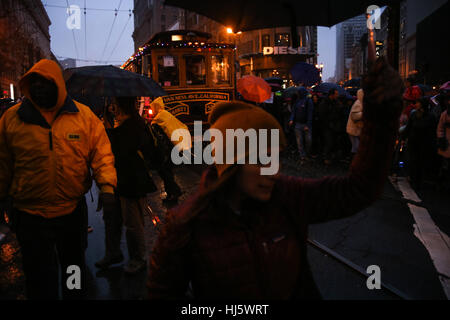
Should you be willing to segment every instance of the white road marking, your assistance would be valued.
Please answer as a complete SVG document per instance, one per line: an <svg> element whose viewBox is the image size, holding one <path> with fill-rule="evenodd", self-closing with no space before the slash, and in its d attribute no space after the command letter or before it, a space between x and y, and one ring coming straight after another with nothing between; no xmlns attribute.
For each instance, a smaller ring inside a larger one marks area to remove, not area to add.
<svg viewBox="0 0 450 320"><path fill-rule="evenodd" d="M429 215L428 211L424 208L416 206L412 204L407 204L416 222L414 234L418 237L427 249L438 272L450 278L450 250L444 238L448 238L434 223Z"/></svg>
<svg viewBox="0 0 450 320"><path fill-rule="evenodd" d="M397 179L397 183L398 187L403 195L404 198L418 203L422 202L422 201L417 195L413 189L411 188L409 183L407 179L403 177L398 177Z"/></svg>
<svg viewBox="0 0 450 320"><path fill-rule="evenodd" d="M450 238L435 225L428 212L427 209L413 204L408 204L408 207L413 216L415 221L414 228L414 234L421 242L425 246L438 273L438 277L442 285L447 298L450 299ZM410 186L408 181L404 178L398 178L397 181L390 179L391 183L400 190L404 198L419 203L422 201Z"/></svg>

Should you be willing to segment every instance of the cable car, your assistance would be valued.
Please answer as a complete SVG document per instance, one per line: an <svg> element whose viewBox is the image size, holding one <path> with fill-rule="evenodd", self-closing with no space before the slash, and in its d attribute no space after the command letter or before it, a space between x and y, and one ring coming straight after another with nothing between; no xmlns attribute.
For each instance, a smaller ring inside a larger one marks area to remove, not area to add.
<svg viewBox="0 0 450 320"><path fill-rule="evenodd" d="M163 100L167 110L192 129L193 121L202 121L206 127L207 118L214 104L221 101L227 101L235 99L235 44L210 42L211 34L203 32L187 30L176 30L157 33L152 38L124 63L122 67L127 70L147 75L160 84L167 93ZM144 108L145 116L152 116L147 108ZM149 105L148 98L145 105Z"/></svg>

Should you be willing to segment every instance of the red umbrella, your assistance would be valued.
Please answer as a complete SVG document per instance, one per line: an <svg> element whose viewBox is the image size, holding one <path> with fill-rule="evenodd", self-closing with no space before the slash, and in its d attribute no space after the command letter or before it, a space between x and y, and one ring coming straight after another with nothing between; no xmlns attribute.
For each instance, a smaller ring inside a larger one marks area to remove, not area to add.
<svg viewBox="0 0 450 320"><path fill-rule="evenodd" d="M242 96L246 100L259 103L263 102L269 99L271 95L271 88L269 84L263 79L259 77L249 75L243 77L237 81L237 90Z"/></svg>

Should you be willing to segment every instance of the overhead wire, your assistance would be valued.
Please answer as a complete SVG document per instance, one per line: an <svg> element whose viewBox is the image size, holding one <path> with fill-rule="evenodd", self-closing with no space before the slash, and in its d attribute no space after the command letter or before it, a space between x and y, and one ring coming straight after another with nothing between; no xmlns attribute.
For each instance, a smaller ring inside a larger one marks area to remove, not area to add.
<svg viewBox="0 0 450 320"><path fill-rule="evenodd" d="M129 17L123 30L122 31L118 41L115 45L113 51L114 52L117 47L129 21L134 13L134 10L130 9L120 9L121 4L123 0L120 1L117 9L91 8L86 6L86 0L84 0L84 4L85 28L85 59L80 59L79 56L78 47L74 31L72 28L72 37L74 45L76 57L77 58L69 57L56 56L62 58L69 58L74 59L78 61L89 62L102 63L106 62L117 63L121 63L126 60L116 60L118 61L108 60L111 58L112 54L109 57L107 61L103 60L103 57L106 50L109 39L112 33L112 29L114 25L114 21L113 21L105 48L101 60L87 59L87 11L115 11L115 16L114 20L116 20L118 12L129 12ZM36 4L28 7L20 7L12 9L6 10L0 14L0 19L4 16L6 17L17 12L26 11L40 7ZM66 6L62 5L56 5L48 4L47 1L41 3L44 7L65 9L69 17L70 13L67 9L71 8L67 0L66 0Z"/></svg>
<svg viewBox="0 0 450 320"><path fill-rule="evenodd" d="M106 41L105 46L102 53L100 61L101 60L103 60L103 57L104 55L108 44L112 33L113 28L117 18L117 10L119 10L122 2L122 0L120 0L119 3L118 7L115 13L115 18L114 16L113 22L110 29L109 34Z"/></svg>
<svg viewBox="0 0 450 320"><path fill-rule="evenodd" d="M84 28L85 48L85 59L87 59L87 25L86 8L86 0L84 0Z"/></svg>
<svg viewBox="0 0 450 320"><path fill-rule="evenodd" d="M130 13L125 25L122 30L119 36L117 41L112 50L110 55L109 56L107 61L109 61L109 60L113 54L119 44L120 41L122 36L125 31L128 24L131 19L131 11L130 9Z"/></svg>
<svg viewBox="0 0 450 320"><path fill-rule="evenodd" d="M106 11L123 12L127 12L130 10L126 9L121 9L123 10L118 9L114 9L98 8L90 8L86 7L86 10L89 11ZM45 7L60 8L67 8L64 6L56 5L44 4Z"/></svg>
<svg viewBox="0 0 450 320"><path fill-rule="evenodd" d="M105 61L90 59L85 59L70 57L55 55L58 59L73 59L79 61L86 62L103 63L104 63ZM122 60L112 60L106 61L106 62L115 63L122 63L126 61L126 59Z"/></svg>

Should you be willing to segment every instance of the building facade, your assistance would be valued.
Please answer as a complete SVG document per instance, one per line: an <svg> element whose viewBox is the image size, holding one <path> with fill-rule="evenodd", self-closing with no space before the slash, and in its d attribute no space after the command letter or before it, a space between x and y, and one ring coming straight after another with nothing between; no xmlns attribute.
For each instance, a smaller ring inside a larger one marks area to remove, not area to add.
<svg viewBox="0 0 450 320"><path fill-rule="evenodd" d="M367 23L365 15L361 15L347 20L336 25L336 66L335 77L338 82L349 80L351 76L352 53L354 45L358 46L361 38L367 31Z"/></svg>
<svg viewBox="0 0 450 320"><path fill-rule="evenodd" d="M301 62L306 62L315 65L317 64L317 27L304 26L306 27L297 27L297 32L299 39L299 48L292 48L293 41L290 27L286 27L263 29L245 32L236 35L237 51L237 56L239 60L241 75L254 75L265 78L270 77L278 77L282 79L287 83L291 78L289 72L296 63Z"/></svg>
<svg viewBox="0 0 450 320"><path fill-rule="evenodd" d="M134 42L135 52L155 34L162 31L167 31L173 25L180 20L180 16L183 12L183 10L175 7L165 6L163 0L134 0L134 31L132 35Z"/></svg>
<svg viewBox="0 0 450 320"><path fill-rule="evenodd" d="M38 61L43 58L56 60L50 49L50 40L49 27L51 22L41 1L39 0L0 0L0 87L2 95L7 96L15 95L15 99L21 94L18 90L17 83L21 76Z"/></svg>
<svg viewBox="0 0 450 320"><path fill-rule="evenodd" d="M211 42L219 42L234 43L235 39L233 34L228 33L226 27L204 16L182 9L164 5L164 0L134 0L134 26L133 38L136 53L141 46L150 40L153 35L162 31L183 30L193 30L207 32L212 34Z"/></svg>
<svg viewBox="0 0 450 320"><path fill-rule="evenodd" d="M358 39L352 48L350 67L348 78L350 79L355 78L359 78L366 72L367 68L368 46L368 34L366 29L362 36ZM376 53L377 57L382 56L387 57L388 43L388 33L389 15L389 11L387 7L381 9L381 13L379 17L378 24L379 28L374 30L375 38L375 45Z"/></svg>
<svg viewBox="0 0 450 320"><path fill-rule="evenodd" d="M75 68L76 66L76 59L70 58L65 58L67 59L59 60L60 66L61 64L62 69Z"/></svg>
<svg viewBox="0 0 450 320"><path fill-rule="evenodd" d="M441 35L440 32L442 30L450 30L450 21L449 17L450 11L450 3L448 2L435 11L429 16L421 21L417 26L416 37L416 43L417 47L416 54L416 68L418 71L417 80L422 83L438 87L442 84L450 80L450 60L448 57L450 50L450 42L445 34ZM435 34L440 35L439 37L431 36Z"/></svg>
<svg viewBox="0 0 450 320"><path fill-rule="evenodd" d="M289 71L295 63L302 61L317 64L317 27L298 27L297 30L300 42L300 48L291 49L292 37L290 31L290 27L266 29L238 33L215 21L201 15L181 9L164 5L162 0L134 0L135 18L135 29L133 35L136 53L154 34L163 31L178 30L182 29L206 32L212 35L211 42L234 44L237 49L236 57L239 62L237 70L238 77L249 74L265 77L277 76L286 80L290 78Z"/></svg>
<svg viewBox="0 0 450 320"><path fill-rule="evenodd" d="M400 75L404 78L413 75L418 75L419 71L416 64L417 40L416 33L418 24L440 8L444 9L448 7L447 0L429 0L425 1L421 0L405 0L401 2L400 17L399 65ZM448 21L448 8L447 12L443 13L444 21ZM434 39L433 34L428 35L428 37ZM442 41L448 43L447 39L442 39ZM440 32L442 30L433 30L436 32ZM424 50L428 50L428 48L423 48ZM446 33L448 29L444 29Z"/></svg>

